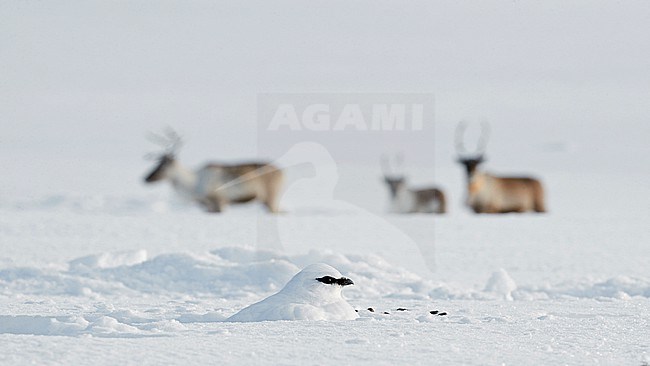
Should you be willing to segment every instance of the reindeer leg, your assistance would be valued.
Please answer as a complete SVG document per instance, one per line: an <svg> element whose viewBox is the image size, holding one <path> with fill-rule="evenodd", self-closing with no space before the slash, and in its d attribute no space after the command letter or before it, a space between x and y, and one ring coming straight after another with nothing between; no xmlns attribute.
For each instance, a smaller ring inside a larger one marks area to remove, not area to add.
<svg viewBox="0 0 650 366"><path fill-rule="evenodd" d="M269 212L274 213L281 213L281 212L279 208L279 197L276 195L279 193L274 193L274 194L267 198L263 203L267 208Z"/></svg>
<svg viewBox="0 0 650 366"><path fill-rule="evenodd" d="M442 214L446 213L446 199L443 193L441 191L438 196L438 208L437 213Z"/></svg>
<svg viewBox="0 0 650 366"><path fill-rule="evenodd" d="M268 209L269 212L274 213L278 213L278 210L277 205L272 202L268 202L271 200L268 200L263 202L264 206Z"/></svg>
<svg viewBox="0 0 650 366"><path fill-rule="evenodd" d="M485 207L482 205L477 203L477 204L472 205L472 208L474 212L478 214L482 213L486 213Z"/></svg>
<svg viewBox="0 0 650 366"><path fill-rule="evenodd" d="M207 198L201 201L201 203L204 207L207 212L212 213L218 213L222 212L223 205L221 201L219 199L211 197L212 198Z"/></svg>
<svg viewBox="0 0 650 366"><path fill-rule="evenodd" d="M279 213L279 202L281 194L282 189L283 177L283 173L279 170L271 172L265 188L266 188L265 197L263 203L271 213Z"/></svg>
<svg viewBox="0 0 650 366"><path fill-rule="evenodd" d="M502 213L502 210L498 209L496 206L492 205L488 205L488 206L485 212L488 213L493 214Z"/></svg>

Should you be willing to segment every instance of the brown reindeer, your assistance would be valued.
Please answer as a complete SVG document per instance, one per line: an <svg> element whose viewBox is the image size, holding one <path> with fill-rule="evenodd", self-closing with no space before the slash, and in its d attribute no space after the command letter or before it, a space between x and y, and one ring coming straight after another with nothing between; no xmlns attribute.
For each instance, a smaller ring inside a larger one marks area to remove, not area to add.
<svg viewBox="0 0 650 366"><path fill-rule="evenodd" d="M281 170L268 163L258 162L243 164L208 164L195 171L186 168L177 161L176 156L182 142L179 136L173 130L168 130L165 136L153 135L157 141L166 144L166 150L157 157L158 163L151 173L146 176L145 183L151 183L163 180L169 180L176 191L198 203L208 212L222 212L227 205L243 203L257 200L263 203L269 211L275 213L279 212L279 200L283 184L283 174Z"/></svg>
<svg viewBox="0 0 650 366"><path fill-rule="evenodd" d="M465 167L467 175L467 197L466 204L476 213L502 213L535 211L536 212L545 212L544 197L544 190L539 180L529 177L500 177L478 170L478 166L485 161L484 153L488 138L489 128L486 122L481 125L481 132L476 151L469 154L465 150L463 142L464 133L467 126L466 122L460 122L456 130L456 147L458 155L458 162Z"/></svg>
<svg viewBox="0 0 650 366"><path fill-rule="evenodd" d="M425 188L421 189L408 189L404 175L400 172L403 161L403 157L399 154L395 159L398 166L397 168L391 166L388 157L383 156L381 162L385 182L389 187L391 198L390 212L395 213L439 213L441 214L446 212L446 201L444 193L436 187Z"/></svg>

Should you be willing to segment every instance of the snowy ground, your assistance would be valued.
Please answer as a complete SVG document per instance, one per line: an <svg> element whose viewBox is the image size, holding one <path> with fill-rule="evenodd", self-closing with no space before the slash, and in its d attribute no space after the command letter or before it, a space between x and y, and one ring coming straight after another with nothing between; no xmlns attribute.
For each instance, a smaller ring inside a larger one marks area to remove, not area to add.
<svg viewBox="0 0 650 366"><path fill-rule="evenodd" d="M194 1L185 7L170 1L151 8L144 3L40 2L25 1L0 3L0 365L50 364L293 364L646 365L650 363L650 190L650 154L648 17L650 8L645 2L585 4L502 2L465 3L417 2L410 7L384 2L255 5ZM153 164L140 158L150 150L144 134L171 124L188 138L180 159L193 167L209 159L232 160L262 155L258 147L270 146L285 152L295 147L285 143L296 137L265 133L255 112L260 93L274 92L418 92L435 94L435 127L413 140L370 141L367 135L329 134L331 154L310 161L312 172L293 167L282 205L287 212L273 217L255 205L233 208L223 215L208 215L176 197L167 185L144 186L141 179ZM477 217L462 206L464 173L454 161L453 134L456 121L486 117L493 123L486 167L496 172L533 173L544 179L550 213ZM280 289L301 268L315 262L326 262L356 282L342 293L359 312L359 320L343 322L291 322L223 323L224 318ZM387 187L382 186L378 155L404 148L412 184L439 183L449 195L450 213L440 216L386 214Z"/></svg>
<svg viewBox="0 0 650 366"><path fill-rule="evenodd" d="M348 213L285 214L277 219L252 206L219 216L208 216L189 206L172 206L161 212L169 197L147 195L138 203L63 196L55 204L46 198L27 208L24 202L3 205L0 235L5 249L0 270L0 326L3 364L43 363L69 364L92 358L98 364L146 364L187 362L270 363L276 364L319 363L415 364L430 362L465 364L638 364L647 359L650 300L646 220L606 216L574 217L564 215L477 217L461 212L444 217L375 215ZM238 324L220 322L241 308L278 290L302 267L313 262L328 262L356 282L343 292L362 317L350 322L281 322ZM435 237L428 251L397 231L427 235L435 225ZM428 314L432 310L448 312L447 317ZM268 237L282 237L279 243Z"/></svg>

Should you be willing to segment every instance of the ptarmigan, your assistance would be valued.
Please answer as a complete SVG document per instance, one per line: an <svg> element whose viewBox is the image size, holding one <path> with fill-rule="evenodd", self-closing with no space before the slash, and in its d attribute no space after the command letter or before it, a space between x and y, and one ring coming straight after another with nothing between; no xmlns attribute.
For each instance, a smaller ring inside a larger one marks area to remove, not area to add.
<svg viewBox="0 0 650 366"><path fill-rule="evenodd" d="M310 265L294 276L281 291L261 301L246 307L226 320L232 322L244 322L286 320L355 320L358 316L354 309L341 295L341 291L344 286L352 285L353 281L342 276L340 272L327 264L320 263Z"/></svg>

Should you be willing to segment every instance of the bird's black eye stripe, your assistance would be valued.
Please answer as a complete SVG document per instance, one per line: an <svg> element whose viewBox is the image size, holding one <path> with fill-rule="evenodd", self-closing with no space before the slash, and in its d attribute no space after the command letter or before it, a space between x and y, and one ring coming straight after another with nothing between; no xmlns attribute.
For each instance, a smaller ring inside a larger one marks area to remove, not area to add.
<svg viewBox="0 0 650 366"><path fill-rule="evenodd" d="M325 276L320 278L316 278L317 281L327 284L337 284L341 286L346 286L354 284L354 282L353 281L349 279L344 277L338 278L339 279L329 276Z"/></svg>
<svg viewBox="0 0 650 366"><path fill-rule="evenodd" d="M315 279L318 281L327 284L333 284L337 282L337 279L334 278L330 276L323 276L325 277L317 278Z"/></svg>

